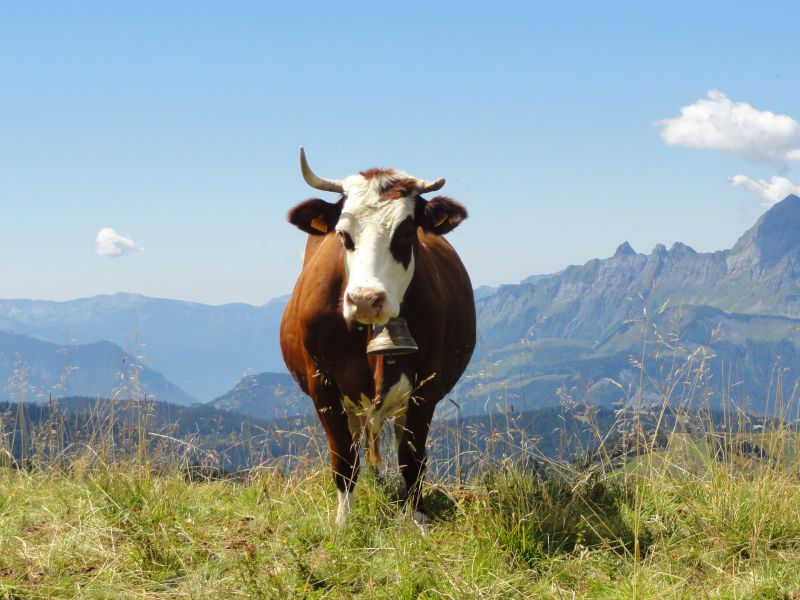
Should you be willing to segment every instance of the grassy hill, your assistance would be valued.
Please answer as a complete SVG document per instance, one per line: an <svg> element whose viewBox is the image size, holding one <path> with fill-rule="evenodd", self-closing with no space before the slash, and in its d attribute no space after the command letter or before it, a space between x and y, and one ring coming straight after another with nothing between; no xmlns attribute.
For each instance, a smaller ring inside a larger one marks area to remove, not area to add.
<svg viewBox="0 0 800 600"><path fill-rule="evenodd" d="M149 400L143 397L116 401L85 397L70 397L47 403L16 403L0 402L0 454L5 451L7 459L22 464L34 463L47 465L70 461L86 448L90 448L105 460L128 458L145 454L158 456L160 460L185 467L210 466L216 471L233 472L284 456L305 453L309 445L319 446L322 434L316 420L295 418L268 420L245 416L205 404L196 404L189 407Z"/></svg>
<svg viewBox="0 0 800 600"><path fill-rule="evenodd" d="M310 453L305 461L290 465L278 460L228 479L201 478L158 455L143 455L122 461L102 460L97 452L76 453L68 463L47 468L0 468L0 596L8 598L105 597L406 598L796 598L800 592L800 484L796 432L780 427L755 434L771 457L716 452L705 436L673 433L664 448L648 453L636 452L583 467L552 460L535 469L529 468L536 451L521 446L513 456L485 457L481 474L460 483L431 475L423 493L434 521L423 531L405 517L399 498L397 477L393 469L361 476L349 527L340 531L334 524L336 493L323 456ZM746 440L719 432L727 448ZM648 438L636 442L647 448Z"/></svg>

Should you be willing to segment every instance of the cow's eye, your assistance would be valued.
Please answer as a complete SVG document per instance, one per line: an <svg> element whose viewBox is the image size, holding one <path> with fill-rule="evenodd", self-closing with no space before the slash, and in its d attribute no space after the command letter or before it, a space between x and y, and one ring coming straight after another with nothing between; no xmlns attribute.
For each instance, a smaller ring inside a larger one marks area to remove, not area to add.
<svg viewBox="0 0 800 600"><path fill-rule="evenodd" d="M341 241L346 250L354 250L355 246L351 236L347 232L343 231L337 231L336 234Z"/></svg>

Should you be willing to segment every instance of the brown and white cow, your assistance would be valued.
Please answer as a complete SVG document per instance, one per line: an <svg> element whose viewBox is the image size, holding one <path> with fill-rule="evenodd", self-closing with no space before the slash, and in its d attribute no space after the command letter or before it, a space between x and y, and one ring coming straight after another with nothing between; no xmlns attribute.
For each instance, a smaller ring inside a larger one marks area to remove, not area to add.
<svg viewBox="0 0 800 600"><path fill-rule="evenodd" d="M317 189L341 194L336 203L311 198L289 211L288 221L308 234L303 266L281 321L280 340L285 364L305 393L312 398L329 442L334 480L338 489L337 525L346 524L359 463L359 443L364 432L367 439L366 457L375 466L379 465L378 438L385 419L393 418L400 467L415 520L423 520L420 485L426 464L426 440L436 403L448 393L466 368L475 346L475 306L469 276L452 246L442 237L468 216L464 207L443 195L427 200L420 195L441 189L445 179L429 182L392 169L373 169L339 180L321 179L310 170L301 147L301 169L306 183ZM405 317L419 348L418 352L395 357L367 356L366 348L372 327L397 316Z"/></svg>

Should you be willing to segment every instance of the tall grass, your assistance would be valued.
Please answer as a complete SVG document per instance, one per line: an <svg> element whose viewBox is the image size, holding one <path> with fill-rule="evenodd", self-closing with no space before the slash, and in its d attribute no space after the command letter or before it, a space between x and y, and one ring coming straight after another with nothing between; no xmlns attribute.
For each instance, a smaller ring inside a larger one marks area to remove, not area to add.
<svg viewBox="0 0 800 600"><path fill-rule="evenodd" d="M655 331L644 313L642 353L631 360L640 377L632 383L613 382L620 394L613 424L602 422L597 408L576 402L568 389L561 392L562 411L557 422L561 455L542 452L542 441L526 434L520 414L498 414L487 429L467 419L433 429L430 447L431 465L423 495L433 523L422 531L406 518L396 468L362 472L349 527L341 531L334 526L336 494L326 463L328 451L318 429L254 432L234 444L253 453L251 469L225 475L224 450L205 451L196 438L175 435L179 428L154 422L152 407L133 373L110 401L91 403L81 420L61 411L56 397L49 400L46 419L30 419L22 403L0 418L0 597L365 597L744 598L800 598L800 449L797 383L785 382L779 365L768 390L770 413L765 417L748 416L730 394L715 399L708 383L714 358L709 347L683 348L675 335ZM259 447L281 435L288 456L265 458ZM655 353L672 355L671 368L654 376L647 367Z"/></svg>

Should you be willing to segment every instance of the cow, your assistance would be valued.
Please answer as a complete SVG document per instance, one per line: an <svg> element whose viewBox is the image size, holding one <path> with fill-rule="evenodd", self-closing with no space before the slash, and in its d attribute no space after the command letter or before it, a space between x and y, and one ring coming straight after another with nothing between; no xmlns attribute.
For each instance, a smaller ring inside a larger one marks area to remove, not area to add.
<svg viewBox="0 0 800 600"><path fill-rule="evenodd" d="M371 169L341 180L320 178L309 168L303 148L300 151L301 172L306 182L315 189L340 194L334 203L312 197L289 210L288 221L308 235L302 269L284 312L280 328L280 342L285 364L303 391L311 397L329 443L333 476L338 492L337 525L346 526L359 466L359 448L364 438L366 459L375 467L380 465L379 438L384 421L393 419L399 467L406 486L406 508L417 523L427 523L420 486L426 466L426 442L435 406L453 387L469 363L475 344L475 304L469 275L455 251L443 236L467 218L465 207L444 195L425 200L421 195L441 189L446 180L426 181L393 169ZM372 356L365 352L373 329L398 316L405 318L419 351L401 356Z"/></svg>

